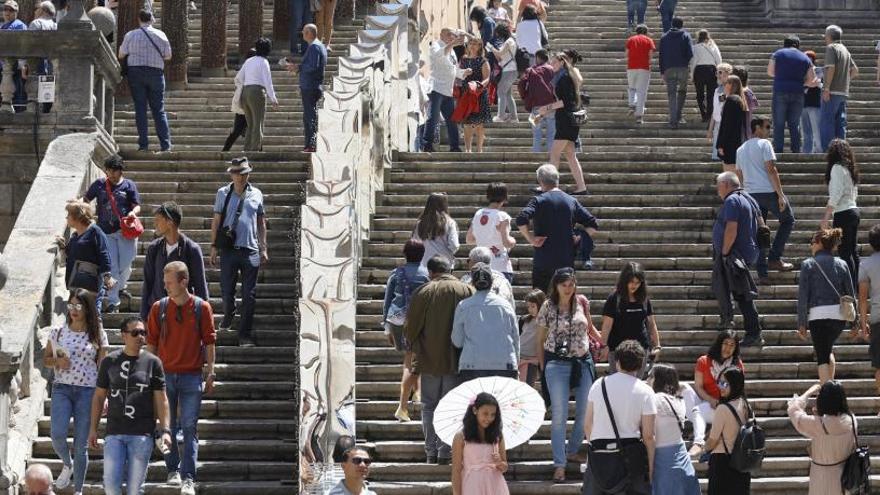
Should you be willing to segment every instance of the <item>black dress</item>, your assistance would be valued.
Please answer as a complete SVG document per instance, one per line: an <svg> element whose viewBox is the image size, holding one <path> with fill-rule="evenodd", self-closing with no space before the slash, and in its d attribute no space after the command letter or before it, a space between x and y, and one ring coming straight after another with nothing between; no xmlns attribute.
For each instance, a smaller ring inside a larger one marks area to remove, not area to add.
<svg viewBox="0 0 880 495"><path fill-rule="evenodd" d="M578 111L577 98L577 91L573 79L564 68L555 87L555 95L563 104L562 108L556 109L555 114L555 140L565 140L574 142L578 139L580 128L574 121L573 112Z"/></svg>
<svg viewBox="0 0 880 495"><path fill-rule="evenodd" d="M746 121L747 111L743 109L743 103L741 99L738 95L731 95L726 97L722 110L718 137L715 146L723 149L724 155L719 155L724 164L731 165L736 164L736 152L743 142L743 137L746 126Z"/></svg>
<svg viewBox="0 0 880 495"><path fill-rule="evenodd" d="M479 97L480 106L479 111L471 114L465 119L464 124L471 125L478 125L492 122L491 110L488 97L488 91L484 89ZM482 57L474 58L462 58L460 65L461 69L466 69L470 68L472 70L471 74L464 79L465 86L472 81L479 82L483 80L483 64L487 61Z"/></svg>

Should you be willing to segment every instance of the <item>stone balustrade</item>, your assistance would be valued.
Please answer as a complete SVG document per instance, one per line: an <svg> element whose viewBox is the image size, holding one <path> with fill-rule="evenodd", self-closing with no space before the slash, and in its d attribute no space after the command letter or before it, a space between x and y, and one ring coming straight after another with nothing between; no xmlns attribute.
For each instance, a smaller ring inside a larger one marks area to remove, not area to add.
<svg viewBox="0 0 880 495"><path fill-rule="evenodd" d="M876 20L880 14L880 0L759 0L758 4L772 22L783 25L790 25L801 28L809 26L823 27L828 24L842 24L848 26L876 26Z"/></svg>

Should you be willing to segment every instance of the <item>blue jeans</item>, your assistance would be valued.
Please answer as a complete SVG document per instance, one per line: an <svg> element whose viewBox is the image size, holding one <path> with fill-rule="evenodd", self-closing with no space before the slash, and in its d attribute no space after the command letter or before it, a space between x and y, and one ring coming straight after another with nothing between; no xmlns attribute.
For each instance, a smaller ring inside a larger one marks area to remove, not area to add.
<svg viewBox="0 0 880 495"><path fill-rule="evenodd" d="M224 315L232 315L235 311L235 290L240 274L242 287L241 292L242 302L240 310L240 321L238 332L239 338L251 338L254 311L255 307L257 278L260 265L260 256L258 251L246 249L224 249L221 253L221 287Z"/></svg>
<svg viewBox="0 0 880 495"><path fill-rule="evenodd" d="M110 495L138 495L143 493L143 487L154 443L151 435L110 435L105 438L104 445L104 471L103 478L105 494ZM123 493L122 486L125 481L128 489Z"/></svg>
<svg viewBox="0 0 880 495"><path fill-rule="evenodd" d="M801 120L801 125L803 132L803 146L802 151L805 153L821 153L821 137L820 132L821 124L819 107L804 107Z"/></svg>
<svg viewBox="0 0 880 495"><path fill-rule="evenodd" d="M822 144L822 151L827 150L830 141L835 138L846 139L847 117L847 96L831 94L828 102L822 100L820 111L820 125Z"/></svg>
<svg viewBox="0 0 880 495"><path fill-rule="evenodd" d="M551 146L555 136L555 112L551 112L539 121L536 125L532 127L533 135L533 141L532 152L548 152ZM542 137L545 137L545 143L542 147ZM533 110L532 115L537 115L537 111Z"/></svg>
<svg viewBox="0 0 880 495"><path fill-rule="evenodd" d="M771 193L757 193L751 194L758 204L760 208L762 216L766 220L768 212L777 218L779 222L779 226L768 254L768 250L762 249L759 255L756 268L759 276L764 277L768 276L768 261L777 261L781 260L787 242L793 229L795 219L791 206L786 197L786 207L784 211L779 211L778 198L777 192Z"/></svg>
<svg viewBox="0 0 880 495"><path fill-rule="evenodd" d="M785 127L788 126L790 139L790 148L793 153L801 153L801 147L800 123L804 107L804 96L802 92L786 92L774 91L772 95L773 144L774 149L776 153L780 153L784 151L784 145Z"/></svg>
<svg viewBox="0 0 880 495"><path fill-rule="evenodd" d="M137 252L137 239L126 239L120 230L107 236L108 242L107 243L111 261L111 274L113 278L117 280L117 284L107 292L108 304L113 305L120 303L119 292L125 288L132 272L131 266Z"/></svg>
<svg viewBox="0 0 880 495"><path fill-rule="evenodd" d="M433 137L441 114L442 114L446 122L447 133L450 147L450 151L460 151L459 133L457 124L451 120L452 114L454 110L455 104L453 97L444 95L433 90L429 95L430 113L425 125L425 137ZM433 141L430 142L425 139L423 149L426 151L433 151Z"/></svg>
<svg viewBox="0 0 880 495"><path fill-rule="evenodd" d="M643 24L645 21L645 14L647 9L648 1L646 0L627 0L627 11L628 27L634 28L636 24Z"/></svg>
<svg viewBox="0 0 880 495"><path fill-rule="evenodd" d="M289 26L290 40L290 50L293 55L303 55L307 49L308 43L305 42L302 36L302 30L305 25L314 22L314 14L311 10L309 0L289 0L289 8L290 22ZM325 33L319 33L322 37Z"/></svg>
<svg viewBox="0 0 880 495"><path fill-rule="evenodd" d="M586 411L588 394L593 381L592 364L590 360L586 361L581 367L581 377L579 386L574 392L576 404L574 423L566 449L566 426L568 418L569 397L571 392L569 387L573 364L568 361L552 360L545 363L544 372L550 397L552 418L551 431L551 441L554 467L564 467L567 463L566 456L576 454L584 440L583 424Z"/></svg>
<svg viewBox="0 0 880 495"><path fill-rule="evenodd" d="M301 89L301 95L303 106L303 117L305 146L315 148L317 143L318 122L317 107L319 102L322 97L322 90L318 89Z"/></svg>
<svg viewBox="0 0 880 495"><path fill-rule="evenodd" d="M167 150L171 148L170 132L164 105L165 81L162 69L143 66L131 66L127 76L134 103L136 125L138 133L138 149L147 149L149 142L148 137L147 110L148 104L152 113L156 132L162 150Z"/></svg>
<svg viewBox="0 0 880 495"><path fill-rule="evenodd" d="M82 491L88 464L88 439L90 424L91 403L95 388L56 383L52 386L51 419L50 435L52 440L52 444L57 456L67 466L73 466L74 491ZM68 427L72 417L74 424L73 460L67 441Z"/></svg>
<svg viewBox="0 0 880 495"><path fill-rule="evenodd" d="M169 473L179 471L182 479L188 479L195 480L198 451L198 443L197 426L202 396L202 374L198 373L166 373L166 391L168 398L170 417L170 424L183 430L184 440L182 461L177 442L173 441L169 454L165 456L166 467ZM176 439L176 430L171 437ZM178 405L180 409L178 418Z"/></svg>
<svg viewBox="0 0 880 495"><path fill-rule="evenodd" d="M677 4L677 0L663 0L659 10L661 18L662 30L664 34L671 29L672 25L672 20L674 16L674 12Z"/></svg>

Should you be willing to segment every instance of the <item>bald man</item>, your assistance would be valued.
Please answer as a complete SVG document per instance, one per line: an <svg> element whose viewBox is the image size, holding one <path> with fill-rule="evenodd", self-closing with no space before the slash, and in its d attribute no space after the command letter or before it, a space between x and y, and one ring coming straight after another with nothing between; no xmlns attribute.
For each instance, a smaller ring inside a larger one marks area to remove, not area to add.
<svg viewBox="0 0 880 495"><path fill-rule="evenodd" d="M42 464L32 464L26 471L24 481L26 495L55 495L52 488L53 476L49 468Z"/></svg>
<svg viewBox="0 0 880 495"><path fill-rule="evenodd" d="M322 97L324 73L327 62L327 50L318 38L318 30L314 24L306 24L302 30L302 37L308 45L298 70L300 91L303 104L303 118L305 133L304 152L312 152L316 151L318 123L317 106Z"/></svg>

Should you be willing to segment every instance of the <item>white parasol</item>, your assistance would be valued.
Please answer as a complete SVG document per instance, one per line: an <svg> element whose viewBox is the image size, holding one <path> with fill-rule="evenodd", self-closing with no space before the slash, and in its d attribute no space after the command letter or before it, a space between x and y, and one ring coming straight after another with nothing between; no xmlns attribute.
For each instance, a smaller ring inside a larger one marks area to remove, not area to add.
<svg viewBox="0 0 880 495"><path fill-rule="evenodd" d="M498 402L502 420L502 432L506 448L511 449L526 442L538 431L545 417L545 409L544 400L535 389L524 382L505 377L486 377L465 382L449 392L441 399L434 413L433 425L436 433L440 439L448 445L452 444L455 434L462 429L464 413L479 393L485 392L494 396Z"/></svg>

